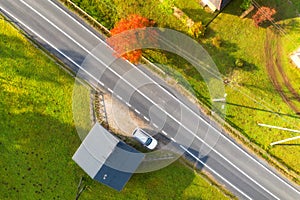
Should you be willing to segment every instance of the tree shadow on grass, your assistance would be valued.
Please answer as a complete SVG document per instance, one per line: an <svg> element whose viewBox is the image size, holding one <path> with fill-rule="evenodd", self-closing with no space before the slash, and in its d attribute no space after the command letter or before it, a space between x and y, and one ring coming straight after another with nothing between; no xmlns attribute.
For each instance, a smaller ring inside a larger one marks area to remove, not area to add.
<svg viewBox="0 0 300 200"><path fill-rule="evenodd" d="M279 21L283 20L297 17L297 5L294 4L296 3L290 3L293 1L288 1L268 0L269 1L261 0L256 0L253 4L255 8L247 17L247 18L251 18L253 14L257 11L257 7L261 7L264 6L272 8L273 8L278 12L274 15L275 21ZM243 0L234 0L229 3L222 12L223 13L239 16L243 13L243 11L240 7L241 3L242 5ZM263 24L263 28L265 26L267 27L271 24L265 23L267 24Z"/></svg>
<svg viewBox="0 0 300 200"><path fill-rule="evenodd" d="M205 25L211 21L218 13L218 12L211 13L206 11L203 9L182 9L182 11L186 14L195 22L200 22L200 21Z"/></svg>
<svg viewBox="0 0 300 200"><path fill-rule="evenodd" d="M284 144L276 144L276 146L291 146L295 147L296 146L300 146L300 144L298 143L292 143L286 144L282 143ZM298 138L298 140L299 140L299 139Z"/></svg>
<svg viewBox="0 0 300 200"><path fill-rule="evenodd" d="M288 33L292 30L294 32L300 32L300 24L299 20L293 19L291 19L291 20L287 22L283 22L278 25L279 26L283 29L284 29L284 32L281 31L283 30L274 29L275 32L280 34L284 33Z"/></svg>
<svg viewBox="0 0 300 200"><path fill-rule="evenodd" d="M1 58L20 59L24 59L25 62L26 58L26 57L22 51L20 51L20 46L21 48L24 44L24 41L19 38L20 37L13 36L9 36L5 34L0 34L0 60Z"/></svg>
<svg viewBox="0 0 300 200"><path fill-rule="evenodd" d="M147 197L147 199L180 199L180 197L184 192L192 183L195 178L194 171L190 170L183 165L177 161L164 168L157 171L154 171L150 173L145 173L135 174L131 179L127 185L125 189L130 188L136 188L134 192L142 189Z"/></svg>
<svg viewBox="0 0 300 200"><path fill-rule="evenodd" d="M258 69L258 67L254 64L246 61L238 57L233 56L232 54L239 50L239 46L237 44L224 40L220 39L220 47L215 46L212 44L215 36L212 36L215 34L210 32L210 37L208 37L212 40L208 43L204 44L204 47L209 53L222 74L227 77L231 75L231 74L234 70L249 71L253 71ZM243 65L239 67L237 65L237 60L241 60L240 61Z"/></svg>
<svg viewBox="0 0 300 200"><path fill-rule="evenodd" d="M300 119L300 117L295 115L286 114L284 113L276 112L268 110L257 108L249 106L246 106L238 104L227 102L225 103L232 106L235 106L249 109L254 110L265 112L275 114L282 116L285 116L297 119Z"/></svg>

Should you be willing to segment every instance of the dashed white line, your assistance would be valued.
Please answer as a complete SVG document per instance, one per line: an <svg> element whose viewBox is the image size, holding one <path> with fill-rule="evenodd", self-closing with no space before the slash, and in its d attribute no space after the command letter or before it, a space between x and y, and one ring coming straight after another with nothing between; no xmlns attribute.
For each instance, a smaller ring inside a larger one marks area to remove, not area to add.
<svg viewBox="0 0 300 200"><path fill-rule="evenodd" d="M170 139L174 142L176 142L176 140L175 139L171 137Z"/></svg>
<svg viewBox="0 0 300 200"><path fill-rule="evenodd" d="M104 86L104 83L99 81L98 83L102 86Z"/></svg>
<svg viewBox="0 0 300 200"><path fill-rule="evenodd" d="M155 123L151 124L156 128L158 128L158 127Z"/></svg>
<svg viewBox="0 0 300 200"><path fill-rule="evenodd" d="M136 109L133 110L138 114L141 114L139 113L141 112Z"/></svg>
<svg viewBox="0 0 300 200"><path fill-rule="evenodd" d="M112 93L114 93L114 91L112 89L108 88L107 89L108 91Z"/></svg>
<svg viewBox="0 0 300 200"><path fill-rule="evenodd" d="M164 130L160 131L165 135L167 136L167 134Z"/></svg>
<svg viewBox="0 0 300 200"><path fill-rule="evenodd" d="M127 101L126 104L128 107L132 107L131 106Z"/></svg>
<svg viewBox="0 0 300 200"><path fill-rule="evenodd" d="M149 121L149 117L148 119L145 115L144 118L146 121Z"/></svg>
<svg viewBox="0 0 300 200"><path fill-rule="evenodd" d="M122 100L122 97L118 95L117 94L117 98L121 100Z"/></svg>

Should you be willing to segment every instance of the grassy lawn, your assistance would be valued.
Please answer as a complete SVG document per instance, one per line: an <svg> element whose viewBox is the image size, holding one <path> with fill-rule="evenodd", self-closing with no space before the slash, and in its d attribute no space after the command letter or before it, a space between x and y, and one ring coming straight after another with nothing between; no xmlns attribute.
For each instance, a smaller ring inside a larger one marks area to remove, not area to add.
<svg viewBox="0 0 300 200"><path fill-rule="evenodd" d="M286 145L271 147L268 145L272 142L296 135L289 132L278 131L273 129L264 128L257 126L257 122L296 129L300 129L300 117L293 112L282 99L270 81L266 69L266 59L264 53L264 47L267 28L257 28L253 25L253 21L248 18L241 20L239 17L239 6L241 1L235 0L209 25L210 29L204 40L204 44L218 66L225 76L230 78L231 82L226 89L228 94L227 103L227 121L239 130L252 141L257 144L297 172L300 173L300 163L299 159L300 153L298 145ZM294 86L299 89L300 81L300 76L299 72L289 66L285 65L287 73L294 82ZM210 39L216 35L221 36L221 48L211 47ZM234 62L238 57L244 61L245 66L241 68L234 67ZM288 8L281 8L288 5L279 4L277 9L280 11L288 12ZM299 144L299 141L294 141L289 144ZM287 55L283 54L283 58L287 60ZM290 71L295 71L292 76Z"/></svg>
<svg viewBox="0 0 300 200"><path fill-rule="evenodd" d="M237 129L255 143L299 174L300 172L300 153L298 145L300 141L295 141L291 143L297 145L285 145L270 147L269 143L289 137L296 136L296 134L261 127L257 126L257 122L263 123L295 129L300 129L300 119L287 105L275 89L270 80L266 69L265 46L265 42L267 31L266 26L261 28L255 27L250 17L241 20L239 16L243 11L239 8L243 0L233 0L209 26L206 33L205 37L198 40L210 54L214 60L224 77L229 79L230 83L226 88L228 95L227 102L227 122ZM300 72L290 62L288 55L300 45L299 27L300 21L295 16L295 10L300 11L300 3L296 0L291 0L295 4L292 5L286 1L278 0L272 0L264 3L259 1L260 5L264 5L275 7L278 12L275 16L276 20L283 24L283 28L286 33L280 37L282 45L282 59L285 72L289 77L294 88L299 91L300 79ZM160 27L172 28L182 32L187 33L187 27L172 15L172 12L166 3L160 5L159 0L131 0L127 1L113 0L107 0L108 3L115 19L119 19L133 13L138 13L144 16L155 20ZM185 77L193 88L198 99L199 99L207 105L211 104L208 92L206 87L200 76L196 75L195 70L184 60L172 54L153 50L146 50L146 57L152 61L157 63L164 64L163 69L169 74L180 80L180 76ZM208 13L194 1L175 0L166 2L172 3L181 9L191 18L195 21L201 21L205 24L216 15ZM221 45L218 47L212 43L215 37L220 37ZM239 68L234 65L237 59L243 60L244 66ZM72 0L80 5L87 0ZM93 2L97 5L97 0Z"/></svg>
<svg viewBox="0 0 300 200"><path fill-rule="evenodd" d="M74 79L30 43L14 28L2 19L0 19L0 121L1 134L0 139L0 150L1 154L0 167L0 200L23 199L75 199L77 187L80 177L86 174L71 160L72 156L81 143L74 126L72 108L72 95ZM179 162L175 162L167 168L151 173L134 175L122 192L117 192L107 187L89 179L89 186L79 199L185 199L227 199L222 193L200 176ZM88 93L82 97L88 101ZM82 128L88 126L83 123Z"/></svg>

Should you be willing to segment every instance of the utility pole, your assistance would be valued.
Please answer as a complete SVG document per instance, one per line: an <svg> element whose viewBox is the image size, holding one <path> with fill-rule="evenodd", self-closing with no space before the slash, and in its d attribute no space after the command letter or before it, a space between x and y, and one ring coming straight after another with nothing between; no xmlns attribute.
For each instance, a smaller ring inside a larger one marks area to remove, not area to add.
<svg viewBox="0 0 300 200"><path fill-rule="evenodd" d="M75 200L78 200L83 191L87 188L87 185L83 185L83 181L84 179L85 178L81 177L77 188L77 192L76 195Z"/></svg>
<svg viewBox="0 0 300 200"><path fill-rule="evenodd" d="M285 128L276 126L273 126L271 125L258 123L259 126L267 127L269 128L273 128L281 130L293 132L298 133L300 133L300 130L297 130ZM270 144L271 146L286 142L298 139L300 139L300 136L296 136L296 137L289 138L281 140L274 142L273 142Z"/></svg>

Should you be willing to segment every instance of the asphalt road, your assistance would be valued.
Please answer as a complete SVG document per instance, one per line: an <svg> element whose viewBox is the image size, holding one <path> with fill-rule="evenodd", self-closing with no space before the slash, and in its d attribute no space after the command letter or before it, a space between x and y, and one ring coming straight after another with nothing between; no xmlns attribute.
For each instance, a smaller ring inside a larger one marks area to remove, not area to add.
<svg viewBox="0 0 300 200"><path fill-rule="evenodd" d="M182 150L184 150L202 165L203 169L209 171L219 182L223 184L241 199L300 199L300 187L292 183L278 173L263 160L248 152L222 133L219 128L207 121L206 117L202 116L201 112L184 98L167 90L159 83L139 69L121 59L111 62L114 57L113 51L103 42L103 38L94 30L77 17L72 16L57 2L49 0L0 0L1 12L52 53L59 58L75 71L82 70L81 76L94 85L101 85L134 110L160 132L170 138L171 142L176 142Z"/></svg>

